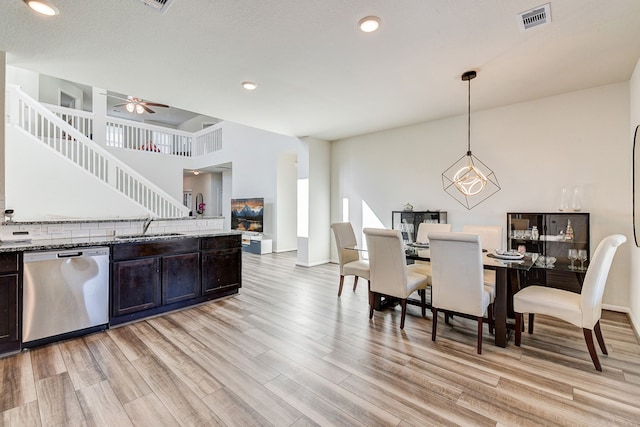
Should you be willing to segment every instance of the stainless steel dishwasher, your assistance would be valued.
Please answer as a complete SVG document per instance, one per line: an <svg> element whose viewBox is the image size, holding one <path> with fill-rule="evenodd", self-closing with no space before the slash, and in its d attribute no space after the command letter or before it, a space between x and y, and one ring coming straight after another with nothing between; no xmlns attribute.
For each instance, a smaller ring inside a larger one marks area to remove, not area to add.
<svg viewBox="0 0 640 427"><path fill-rule="evenodd" d="M23 308L22 339L24 347L38 345L59 338L81 334L105 328L109 320L108 314L109 296L109 247L93 247L74 250L39 252L24 252Z"/></svg>

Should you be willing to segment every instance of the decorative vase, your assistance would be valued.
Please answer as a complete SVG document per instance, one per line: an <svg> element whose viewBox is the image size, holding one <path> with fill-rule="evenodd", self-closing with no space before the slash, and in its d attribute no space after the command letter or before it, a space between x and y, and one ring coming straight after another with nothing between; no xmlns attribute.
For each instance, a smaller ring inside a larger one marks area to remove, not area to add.
<svg viewBox="0 0 640 427"><path fill-rule="evenodd" d="M559 210L562 211L567 211L569 208L568 192L566 187L565 187L563 188L562 188L560 204Z"/></svg>
<svg viewBox="0 0 640 427"><path fill-rule="evenodd" d="M571 207L573 211L580 211L582 208L582 194L581 189L578 185L574 188Z"/></svg>

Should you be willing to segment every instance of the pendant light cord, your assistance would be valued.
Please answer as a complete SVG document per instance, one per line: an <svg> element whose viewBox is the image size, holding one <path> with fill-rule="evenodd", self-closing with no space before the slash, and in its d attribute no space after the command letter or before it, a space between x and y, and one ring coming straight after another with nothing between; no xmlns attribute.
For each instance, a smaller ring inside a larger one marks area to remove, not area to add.
<svg viewBox="0 0 640 427"><path fill-rule="evenodd" d="M470 146L470 85L471 79L469 79L468 82L468 155L472 154L471 153Z"/></svg>

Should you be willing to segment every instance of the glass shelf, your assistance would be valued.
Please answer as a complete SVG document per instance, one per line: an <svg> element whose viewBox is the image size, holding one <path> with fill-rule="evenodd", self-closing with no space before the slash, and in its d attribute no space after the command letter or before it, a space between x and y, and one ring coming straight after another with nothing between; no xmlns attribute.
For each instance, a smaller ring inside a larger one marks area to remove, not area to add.
<svg viewBox="0 0 640 427"><path fill-rule="evenodd" d="M540 284L580 292L581 280L586 272L577 268L571 269L568 254L568 249L582 249L587 250L588 260L584 262L587 267L590 257L590 238L589 213L583 212L553 212L549 213L531 212L507 213L507 245L508 249L539 253L540 255L555 257L557 261L551 266L535 265L530 271L520 277L521 286ZM559 237L564 236L569 220L573 229L574 237L571 241ZM530 237L533 226L537 227L542 238L534 239ZM573 265L580 266L580 262L578 259ZM515 238L514 233L520 234Z"/></svg>

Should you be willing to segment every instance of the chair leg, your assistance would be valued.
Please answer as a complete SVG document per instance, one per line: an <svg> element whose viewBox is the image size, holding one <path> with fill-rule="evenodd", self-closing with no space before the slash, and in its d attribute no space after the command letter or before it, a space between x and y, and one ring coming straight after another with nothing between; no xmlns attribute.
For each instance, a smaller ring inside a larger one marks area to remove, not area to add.
<svg viewBox="0 0 640 427"><path fill-rule="evenodd" d="M600 347L603 354L608 355L608 354L601 330L599 320L597 321L594 327L594 331L598 342Z"/></svg>
<svg viewBox="0 0 640 427"><path fill-rule="evenodd" d="M424 290L419 291L421 298L421 305L422 317L425 317L426 315L426 289Z"/></svg>
<svg viewBox="0 0 640 427"><path fill-rule="evenodd" d="M534 315L533 313L529 313L528 320L528 332L529 334L533 334L534 324Z"/></svg>
<svg viewBox="0 0 640 427"><path fill-rule="evenodd" d="M483 318L484 317L480 316L477 318L478 328L478 335L477 350L477 354L481 354L482 352L482 343L483 323Z"/></svg>
<svg viewBox="0 0 640 427"><path fill-rule="evenodd" d="M342 292L344 280L344 275L340 275L340 281L339 286L338 297L340 297Z"/></svg>
<svg viewBox="0 0 640 427"><path fill-rule="evenodd" d="M449 325L450 323L450 316L448 312L445 312L444 314L445 324Z"/></svg>
<svg viewBox="0 0 640 427"><path fill-rule="evenodd" d="M602 370L595 348L595 344L594 346L592 331L586 328L583 328L583 332L589 353L593 362L595 369L599 371L603 371Z"/></svg>
<svg viewBox="0 0 640 427"><path fill-rule="evenodd" d="M375 296L373 291L369 290L369 307L370 305L369 319L371 319L373 318L373 314L375 301Z"/></svg>
<svg viewBox="0 0 640 427"><path fill-rule="evenodd" d="M515 345L519 347L521 344L521 338L523 330L523 313L515 313Z"/></svg>
<svg viewBox="0 0 640 427"><path fill-rule="evenodd" d="M492 303L490 304L489 304L487 313L489 322L488 323L488 327L489 333L493 335L494 333L494 319L495 321L494 312L494 304Z"/></svg>
<svg viewBox="0 0 640 427"><path fill-rule="evenodd" d="M437 320L437 309L433 307L432 306L431 312L432 310L432 341L436 341Z"/></svg>
<svg viewBox="0 0 640 427"><path fill-rule="evenodd" d="M401 320L400 329L403 329L404 327L405 318L406 314L406 297L405 299L401 299Z"/></svg>
<svg viewBox="0 0 640 427"><path fill-rule="evenodd" d="M354 282L353 291L357 290L356 289L359 277L359 276L356 275L354 279Z"/></svg>

